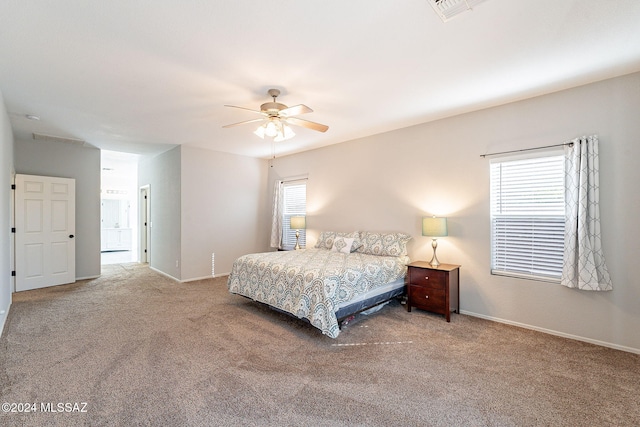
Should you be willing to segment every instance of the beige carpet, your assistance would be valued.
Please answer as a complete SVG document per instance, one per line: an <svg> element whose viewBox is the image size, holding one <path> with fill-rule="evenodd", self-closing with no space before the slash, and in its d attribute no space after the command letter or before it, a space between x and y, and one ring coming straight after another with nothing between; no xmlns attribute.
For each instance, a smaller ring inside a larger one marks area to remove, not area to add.
<svg viewBox="0 0 640 427"><path fill-rule="evenodd" d="M409 313L396 301L372 316L359 316L333 341L309 325L227 292L225 278L178 284L138 264L106 266L101 278L74 284L16 294L0 345L0 402L36 404L36 413L0 413L0 426L86 425L241 426L340 426L344 425L411 426L634 426L640 425L640 356L456 314L449 325L439 316L416 310ZM68 408L87 412L63 412Z"/></svg>

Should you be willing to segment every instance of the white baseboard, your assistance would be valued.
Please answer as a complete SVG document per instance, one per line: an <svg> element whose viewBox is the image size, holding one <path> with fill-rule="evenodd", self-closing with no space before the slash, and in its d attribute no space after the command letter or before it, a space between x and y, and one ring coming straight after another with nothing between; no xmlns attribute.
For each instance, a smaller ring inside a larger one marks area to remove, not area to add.
<svg viewBox="0 0 640 427"><path fill-rule="evenodd" d="M225 276L226 276L230 273L217 274L213 276L209 275L201 277L191 278L182 280L174 277L169 274L150 266L149 267L150 269L160 274L178 282L183 283L207 279L220 277Z"/></svg>
<svg viewBox="0 0 640 427"><path fill-rule="evenodd" d="M574 335L521 323L484 315L464 310L460 310L460 314L467 315L484 319L510 325L545 333L561 337L585 342L601 346L623 351L638 354L640 354L640 349L624 346Z"/></svg>
<svg viewBox="0 0 640 427"><path fill-rule="evenodd" d="M5 314L0 315L0 336L1 338L4 329L5 323L6 325L6 320L8 316L8 309Z"/></svg>
<svg viewBox="0 0 640 427"><path fill-rule="evenodd" d="M221 277L230 275L228 274L230 273L224 273L220 274L217 274L212 276L210 275L196 278L192 278L183 280L180 281L183 283L185 283L195 281L208 279Z"/></svg>
<svg viewBox="0 0 640 427"><path fill-rule="evenodd" d="M169 274L157 269L153 267L149 266L150 269L158 273L175 281L180 282L180 280Z"/></svg>
<svg viewBox="0 0 640 427"><path fill-rule="evenodd" d="M1 337L4 330L4 327L8 318L9 313L12 302L10 299L8 306L4 309L0 309L0 311L4 310L4 314L0 314L0 335Z"/></svg>
<svg viewBox="0 0 640 427"><path fill-rule="evenodd" d="M78 277L77 276L75 280L77 281L82 280L86 280L95 279L100 277L100 275L96 275L94 276Z"/></svg>
<svg viewBox="0 0 640 427"><path fill-rule="evenodd" d="M197 281L207 279L209 279L213 277L209 275L209 276L198 277L181 280L181 283L185 283Z"/></svg>

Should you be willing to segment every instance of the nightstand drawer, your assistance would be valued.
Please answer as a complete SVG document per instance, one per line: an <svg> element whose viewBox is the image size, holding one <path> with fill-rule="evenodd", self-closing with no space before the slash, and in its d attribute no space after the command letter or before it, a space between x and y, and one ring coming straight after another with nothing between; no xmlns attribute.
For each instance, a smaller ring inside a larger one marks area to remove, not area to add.
<svg viewBox="0 0 640 427"><path fill-rule="evenodd" d="M411 268L410 283L413 285L431 288L434 289L440 289L444 291L446 279L446 272L442 271L422 269L420 268Z"/></svg>
<svg viewBox="0 0 640 427"><path fill-rule="evenodd" d="M445 296L446 294L444 289L435 289L428 287L409 285L408 289L409 297L413 306L426 310L441 314L445 314L446 312Z"/></svg>

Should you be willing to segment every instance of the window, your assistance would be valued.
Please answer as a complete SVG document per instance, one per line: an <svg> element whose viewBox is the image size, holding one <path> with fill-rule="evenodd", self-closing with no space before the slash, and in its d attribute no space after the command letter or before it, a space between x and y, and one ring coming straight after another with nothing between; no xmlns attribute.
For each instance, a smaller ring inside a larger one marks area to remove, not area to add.
<svg viewBox="0 0 640 427"><path fill-rule="evenodd" d="M497 160L491 163L491 189L492 274L496 274L555 281L560 279L562 271L564 247L564 157L560 155L548 155L544 157L528 158L506 161Z"/></svg>
<svg viewBox="0 0 640 427"><path fill-rule="evenodd" d="M282 245L285 247L293 247L296 243L296 230L290 228L290 220L292 216L306 215L306 180L300 181L283 182L283 200ZM306 247L306 230L302 228L299 232L299 243L301 247Z"/></svg>

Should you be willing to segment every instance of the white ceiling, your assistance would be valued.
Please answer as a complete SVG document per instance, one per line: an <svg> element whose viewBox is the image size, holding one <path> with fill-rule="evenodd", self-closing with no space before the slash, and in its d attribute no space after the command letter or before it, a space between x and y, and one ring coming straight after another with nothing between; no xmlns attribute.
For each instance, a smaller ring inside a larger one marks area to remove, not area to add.
<svg viewBox="0 0 640 427"><path fill-rule="evenodd" d="M265 94L271 86L283 91L278 101L290 106L303 103L315 110L303 118L330 126L325 134L295 127L296 138L275 144L277 156L333 144L633 72L640 71L640 0L489 0L444 23L425 0L188 0L123 0L101 1L71 0L2 0L0 7L0 86L16 137L30 140L32 132L81 139L99 148L143 154L159 152L180 144L257 157L271 157L272 144L253 135L255 124L225 129L221 126L254 118L253 113L223 106L229 104L255 109L271 99ZM27 120L26 113L40 116L40 121Z"/></svg>

